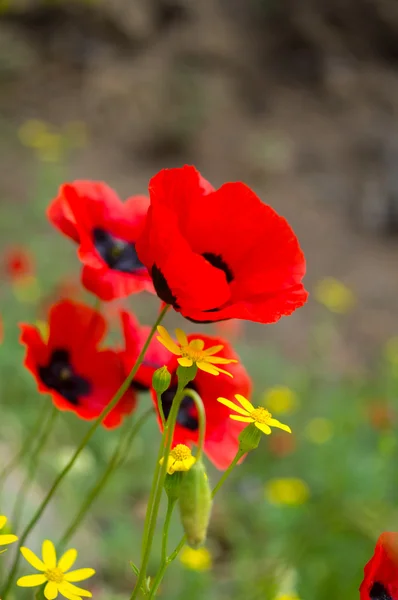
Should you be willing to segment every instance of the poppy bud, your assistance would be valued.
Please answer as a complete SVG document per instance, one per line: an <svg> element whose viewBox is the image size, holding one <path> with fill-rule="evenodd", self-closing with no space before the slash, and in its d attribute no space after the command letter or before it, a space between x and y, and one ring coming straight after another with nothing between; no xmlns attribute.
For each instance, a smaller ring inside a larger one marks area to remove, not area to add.
<svg viewBox="0 0 398 600"><path fill-rule="evenodd" d="M153 375L152 381L152 385L156 393L159 395L163 394L169 387L171 382L171 375L166 366L163 366L155 371Z"/></svg>
<svg viewBox="0 0 398 600"><path fill-rule="evenodd" d="M187 539L188 545L195 549L202 545L206 538L207 530L212 508L212 500L210 486L204 464L199 460L193 465L189 471L183 473L180 489L179 503L181 520Z"/></svg>
<svg viewBox="0 0 398 600"><path fill-rule="evenodd" d="M239 449L242 453L246 453L252 450L257 448L261 439L261 431L252 423L246 427L241 432L238 437L239 443Z"/></svg>

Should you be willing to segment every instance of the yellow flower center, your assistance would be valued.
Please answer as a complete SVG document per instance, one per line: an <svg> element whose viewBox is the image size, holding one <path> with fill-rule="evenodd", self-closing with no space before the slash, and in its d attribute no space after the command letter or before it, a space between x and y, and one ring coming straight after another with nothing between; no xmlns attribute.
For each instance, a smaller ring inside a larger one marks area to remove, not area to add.
<svg viewBox="0 0 398 600"><path fill-rule="evenodd" d="M269 411L262 407L258 407L251 412L250 415L253 419L259 423L263 424L267 424L272 417L272 415Z"/></svg>
<svg viewBox="0 0 398 600"><path fill-rule="evenodd" d="M178 461L183 461L191 457L191 450L187 446L183 444L179 444L170 453L173 458Z"/></svg>
<svg viewBox="0 0 398 600"><path fill-rule="evenodd" d="M60 569L56 568L51 568L53 569L48 569L45 573L46 578L47 577L48 581L51 581L57 583L62 583L64 580L64 574Z"/></svg>
<svg viewBox="0 0 398 600"><path fill-rule="evenodd" d="M189 358L195 363L199 361L204 360L206 356L204 352L200 350L196 350L188 346L182 346L181 349L181 353L182 357L187 358Z"/></svg>

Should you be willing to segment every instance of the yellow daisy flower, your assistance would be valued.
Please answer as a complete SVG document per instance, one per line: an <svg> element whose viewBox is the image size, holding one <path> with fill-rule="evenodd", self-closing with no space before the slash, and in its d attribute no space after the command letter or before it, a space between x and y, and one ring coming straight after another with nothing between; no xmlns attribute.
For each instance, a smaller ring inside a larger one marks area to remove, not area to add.
<svg viewBox="0 0 398 600"><path fill-rule="evenodd" d="M169 351L178 356L178 363L183 367L190 367L195 363L200 370L215 375L222 373L227 375L233 377L231 373L220 368L216 365L223 364L237 363L237 360L214 356L223 349L224 345L219 345L204 349L204 340L200 339L194 339L189 342L185 333L180 329L175 330L178 343L173 340L167 330L162 326L157 327L159 335L156 339L165 346Z"/></svg>
<svg viewBox="0 0 398 600"><path fill-rule="evenodd" d="M222 397L217 399L221 403L238 413L238 415L230 415L230 419L247 423L253 423L259 430L268 435L271 434L271 427L275 427L291 433L290 427L272 418L272 415L269 411L262 407L255 408L246 398L239 394L235 394L235 398L241 406L238 406L231 401Z"/></svg>
<svg viewBox="0 0 398 600"><path fill-rule="evenodd" d="M177 471L189 471L190 469L196 461L196 458L192 456L190 448L183 444L177 444L171 451L168 457L167 469L167 473L171 475ZM163 464L164 458L160 459L160 464Z"/></svg>
<svg viewBox="0 0 398 600"><path fill-rule="evenodd" d="M203 547L195 550L185 545L179 556L181 563L187 568L191 570L202 572L211 569L212 565L212 557L208 549L204 548Z"/></svg>
<svg viewBox="0 0 398 600"><path fill-rule="evenodd" d="M73 585L73 582L80 582L94 575L96 570L89 568L84 568L68 572L74 563L77 557L77 550L73 549L68 550L57 563L56 551L53 543L48 540L44 540L42 547L42 559L36 556L31 550L26 547L21 547L20 550L25 559L36 569L43 573L24 576L18 579L17 585L21 587L35 587L46 583L44 590L44 595L47 600L53 600L57 597L59 593L69 600L81 600L81 597L92 597L91 592Z"/></svg>
<svg viewBox="0 0 398 600"><path fill-rule="evenodd" d="M0 546L8 545L9 544L13 543L18 540L18 536L11 534L0 534ZM6 524L7 522L7 517L3 516L0 516L0 530L2 530ZM1 550L0 553L2 553L6 551L7 550Z"/></svg>

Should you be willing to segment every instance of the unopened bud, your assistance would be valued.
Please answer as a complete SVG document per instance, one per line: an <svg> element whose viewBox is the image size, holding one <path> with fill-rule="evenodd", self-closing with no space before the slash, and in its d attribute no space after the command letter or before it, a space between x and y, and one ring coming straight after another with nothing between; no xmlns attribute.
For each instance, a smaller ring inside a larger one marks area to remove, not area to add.
<svg viewBox="0 0 398 600"><path fill-rule="evenodd" d="M261 431L252 423L240 432L238 439L239 441L239 449L242 453L246 453L252 450L257 448L261 439Z"/></svg>
<svg viewBox="0 0 398 600"><path fill-rule="evenodd" d="M152 385L156 393L159 395L163 394L169 387L171 382L171 375L166 366L163 366L155 371L153 375L152 381Z"/></svg>
<svg viewBox="0 0 398 600"><path fill-rule="evenodd" d="M181 520L187 539L188 544L195 549L201 546L205 541L212 508L212 500L210 486L204 464L199 459L188 472L183 473L180 489L179 503Z"/></svg>
<svg viewBox="0 0 398 600"><path fill-rule="evenodd" d="M176 501L180 496L181 483L183 478L183 472L176 472L171 475L167 473L165 479L164 484L164 488L170 502Z"/></svg>

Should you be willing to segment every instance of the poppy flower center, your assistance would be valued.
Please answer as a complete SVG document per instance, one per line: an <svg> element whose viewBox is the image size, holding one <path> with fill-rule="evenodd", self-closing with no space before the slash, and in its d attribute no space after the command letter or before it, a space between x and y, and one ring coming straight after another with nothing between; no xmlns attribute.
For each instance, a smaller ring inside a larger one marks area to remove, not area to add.
<svg viewBox="0 0 398 600"><path fill-rule="evenodd" d="M46 578L47 577L48 581L51 581L57 583L62 583L64 580L64 574L60 569L56 568L51 568L53 569L48 569L45 573Z"/></svg>
<svg viewBox="0 0 398 600"><path fill-rule="evenodd" d="M175 460L179 461L183 461L191 457L191 451L186 445L182 444L178 444L171 452L170 454Z"/></svg>
<svg viewBox="0 0 398 600"><path fill-rule="evenodd" d="M91 391L91 384L86 379L75 373L74 369L70 362L70 356L69 351L62 349L55 349L52 353L49 362L46 366L38 366L38 374L42 382L50 389L54 389L62 396L72 404L76 406L80 403L80 397L88 395Z"/></svg>
<svg viewBox="0 0 398 600"><path fill-rule="evenodd" d="M111 269L125 273L133 273L138 270L145 268L139 259L136 252L134 243L118 238L105 230L100 228L95 228L93 231L94 246L101 257Z"/></svg>
<svg viewBox="0 0 398 600"><path fill-rule="evenodd" d="M256 422L263 424L267 424L272 417L271 413L269 411L262 407L258 407L251 412L250 415Z"/></svg>
<svg viewBox="0 0 398 600"><path fill-rule="evenodd" d="M195 404L191 397L185 396L181 402L177 418L177 424L189 430L194 431L198 431L198 421ZM177 389L177 385L172 385L161 396L162 405L165 418L167 421L171 408ZM196 388L192 382L187 385L187 388L192 389L196 391Z"/></svg>
<svg viewBox="0 0 398 600"><path fill-rule="evenodd" d="M387 590L382 583L379 582L375 582L372 586L369 593L370 595L370 600L393 600L393 599L389 594Z"/></svg>

